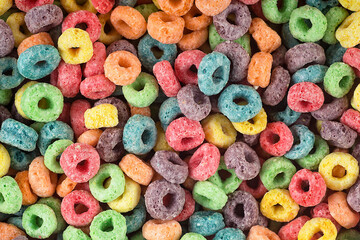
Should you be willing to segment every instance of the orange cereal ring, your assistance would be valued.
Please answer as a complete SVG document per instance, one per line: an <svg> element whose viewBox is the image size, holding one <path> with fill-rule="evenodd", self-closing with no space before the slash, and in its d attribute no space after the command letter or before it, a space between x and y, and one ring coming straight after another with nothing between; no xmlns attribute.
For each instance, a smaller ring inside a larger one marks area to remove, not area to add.
<svg viewBox="0 0 360 240"><path fill-rule="evenodd" d="M63 198L64 197L71 192L73 191L77 184L78 183L74 182L70 179L64 174L59 178L57 187L56 188L56 192L59 196Z"/></svg>
<svg viewBox="0 0 360 240"><path fill-rule="evenodd" d="M148 116L146 117L151 117L151 112L150 107L142 107L144 108L135 107L129 104L131 115L131 116L139 114L139 115Z"/></svg>
<svg viewBox="0 0 360 240"><path fill-rule="evenodd" d="M230 5L231 1L232 0L195 0L195 4L198 9L203 13L208 16L214 16L222 12Z"/></svg>
<svg viewBox="0 0 360 240"><path fill-rule="evenodd" d="M132 154L126 154L121 160L119 164L120 167L125 174L130 178L139 184L147 186L151 181L154 175L154 170L148 165L140 159L134 155Z"/></svg>
<svg viewBox="0 0 360 240"><path fill-rule="evenodd" d="M143 225L142 230L143 237L148 240L176 240L180 239L182 231L181 226L177 221L173 220L168 221L158 220L153 219L148 221Z"/></svg>
<svg viewBox="0 0 360 240"><path fill-rule="evenodd" d="M158 0L158 3L161 9L162 10L168 14L171 15L178 16L182 16L184 15L190 10L194 3L194 0Z"/></svg>
<svg viewBox="0 0 360 240"><path fill-rule="evenodd" d="M160 42L166 44L171 44L178 43L182 38L185 25L184 18L180 17L169 15L164 12L159 11L151 14L148 19L148 24L147 29L150 36Z"/></svg>
<svg viewBox="0 0 360 240"><path fill-rule="evenodd" d="M183 37L177 44L179 48L183 51L191 50L199 48L201 46L207 41L208 37L208 29L206 28L199 30L188 33L183 35Z"/></svg>
<svg viewBox="0 0 360 240"><path fill-rule="evenodd" d="M261 18L254 18L252 21L251 26L250 24L249 32L257 43L258 47L259 48L261 52L265 52L270 53L274 51L281 46L281 38L278 34L278 33L268 26L267 25Z"/></svg>
<svg viewBox="0 0 360 240"><path fill-rule="evenodd" d="M37 200L38 199L37 195L34 194L32 190L29 182L28 171L21 171L23 172L18 172L15 177L15 181L16 181L19 187L23 197L22 201L22 205L29 205L34 204Z"/></svg>
<svg viewBox="0 0 360 240"><path fill-rule="evenodd" d="M38 45L50 45L54 46L54 44L50 34L49 34L45 32L39 32L41 33L35 34L23 40L20 44L17 49L18 55L19 55L27 49L33 46Z"/></svg>
<svg viewBox="0 0 360 240"><path fill-rule="evenodd" d="M33 191L37 196L42 197L48 197L52 196L55 192L57 181L57 174L52 172L48 170L44 163L44 158L43 156L39 156L34 159L31 163L29 167L29 174L28 172L29 180L30 184Z"/></svg>
<svg viewBox="0 0 360 240"><path fill-rule="evenodd" d="M122 85L120 86L128 85L134 82L139 75L141 71L141 63L137 57L133 54L127 51L117 51L110 54L106 59L104 65L105 76L116 85Z"/></svg>
<svg viewBox="0 0 360 240"><path fill-rule="evenodd" d="M262 226L256 225L252 227L251 228L248 235L247 240L281 240L279 236L278 235L267 228L266 228Z"/></svg>
<svg viewBox="0 0 360 240"><path fill-rule="evenodd" d="M110 20L113 26L116 30L119 33L123 36L128 39L137 39L144 35L146 31L146 21L142 14L134 8L127 6L119 6L114 9L112 13L111 12Z"/></svg>
<svg viewBox="0 0 360 240"><path fill-rule="evenodd" d="M14 225L1 222L0 223L0 239L3 240L12 240L17 237L20 236L26 236L26 234L21 230L15 226Z"/></svg>
<svg viewBox="0 0 360 240"><path fill-rule="evenodd" d="M269 85L272 65L273 59L272 55L269 53L262 52L258 52L252 56L248 69L248 76L247 78L248 82L254 86L259 86L263 88L267 87Z"/></svg>
<svg viewBox="0 0 360 240"><path fill-rule="evenodd" d="M193 31L199 30L207 27L211 24L212 20L212 18L203 14L198 8L194 5L187 14L184 15L183 18L185 22L185 28L186 28Z"/></svg>
<svg viewBox="0 0 360 240"><path fill-rule="evenodd" d="M194 187L194 186L197 181L189 177L187 177L187 178L183 184L181 185L185 186L183 187L190 191L192 191Z"/></svg>
<svg viewBox="0 0 360 240"><path fill-rule="evenodd" d="M96 146L103 131L99 129L93 129L85 132L80 135L77 140L78 143L85 143L90 145L94 147L96 147Z"/></svg>

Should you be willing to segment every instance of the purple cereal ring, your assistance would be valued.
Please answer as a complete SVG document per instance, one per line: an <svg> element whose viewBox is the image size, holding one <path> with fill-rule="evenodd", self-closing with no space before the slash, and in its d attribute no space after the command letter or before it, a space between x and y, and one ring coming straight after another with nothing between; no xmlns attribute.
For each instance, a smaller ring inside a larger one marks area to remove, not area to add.
<svg viewBox="0 0 360 240"><path fill-rule="evenodd" d="M211 103L209 97L202 93L197 85L188 84L180 89L177 95L178 104L182 113L188 118L196 121L200 121L207 117L211 111Z"/></svg>
<svg viewBox="0 0 360 240"><path fill-rule="evenodd" d="M320 109L313 112L311 112L311 114L314 118L318 120L325 121L335 120L341 117L344 112L348 109L348 100L346 96L345 96L341 98L335 98L329 103L323 104L321 108Z"/></svg>
<svg viewBox="0 0 360 240"><path fill-rule="evenodd" d="M357 180L357 181L350 189L347 196L347 201L349 205L354 211L359 212L360 212L360 179Z"/></svg>
<svg viewBox="0 0 360 240"><path fill-rule="evenodd" d="M287 51L285 55L285 62L290 73L293 73L302 68L306 65L313 64L317 64L324 65L326 60L326 58L324 50L321 46L315 43L302 43L304 44L299 44L292 48Z"/></svg>
<svg viewBox="0 0 360 240"><path fill-rule="evenodd" d="M309 127L312 117L313 116L309 113L302 113L300 116L292 125L303 125Z"/></svg>
<svg viewBox="0 0 360 240"><path fill-rule="evenodd" d="M123 136L123 129L121 128L107 128L101 135L97 144L96 149L101 159L106 162L114 162L121 159L121 158L125 151L124 149L122 140Z"/></svg>
<svg viewBox="0 0 360 240"><path fill-rule="evenodd" d="M101 104L111 104L115 106L117 108L118 112L118 120L119 122L117 126L115 127L122 128L123 128L130 117L130 111L128 105L126 104L121 100L115 97L108 97L110 98L101 99L94 103L94 107Z"/></svg>
<svg viewBox="0 0 360 240"><path fill-rule="evenodd" d="M46 4L48 5L43 5L32 8L31 10L26 13L25 18L25 22L28 29L31 33L33 33L46 32L59 25L60 25L63 19L63 13L61 9L61 8L56 5L50 4Z"/></svg>
<svg viewBox="0 0 360 240"><path fill-rule="evenodd" d="M114 52L119 51L127 51L137 56L137 51L133 44L126 40L119 40L112 43L107 47L106 52L107 56Z"/></svg>
<svg viewBox="0 0 360 240"><path fill-rule="evenodd" d="M357 132L353 130L345 125L339 122L331 121L323 121L321 125L321 129L320 134L323 139L327 141L331 145L341 148L349 148L353 146L357 137Z"/></svg>
<svg viewBox="0 0 360 240"><path fill-rule="evenodd" d="M150 161L150 163L154 170L167 180L167 181L171 183L180 184L184 183L187 177L189 172L187 163L182 160L175 152L169 151L157 151L154 155Z"/></svg>
<svg viewBox="0 0 360 240"><path fill-rule="evenodd" d="M250 57L249 55L243 47L239 44L235 42L230 41L226 41L224 42L219 44L215 47L214 51L219 52L223 54L231 61L230 80L232 82L239 82L244 79L247 75L248 67L250 61Z"/></svg>
<svg viewBox="0 0 360 240"><path fill-rule="evenodd" d="M146 208L151 217L155 219L170 220L174 218L180 214L184 206L185 202L185 193L184 189L182 189L180 185L168 182L164 179L158 180L151 183L148 187L144 195Z"/></svg>
<svg viewBox="0 0 360 240"><path fill-rule="evenodd" d="M249 230L250 228L258 223L259 213L259 208L258 203L254 197L250 193L243 191L239 190L231 194L223 210L225 221L226 227L231 227L238 228L243 231Z"/></svg>
<svg viewBox="0 0 360 240"><path fill-rule="evenodd" d="M7 55L13 50L14 46L14 37L11 29L9 26L4 20L0 19L0 57L3 57Z"/></svg>
<svg viewBox="0 0 360 240"><path fill-rule="evenodd" d="M286 47L283 45L282 45L272 53L273 59L272 67L274 68L278 66L284 66L285 64L285 55L287 51Z"/></svg>
<svg viewBox="0 0 360 240"><path fill-rule="evenodd" d="M246 5L236 0L233 0L229 6L225 10L218 14L213 17L213 22L216 30L223 39L228 40L234 40L239 38L243 36L248 30L250 26L252 20L250 12ZM227 18L230 14L234 14L235 18L234 23L230 23Z"/></svg>
<svg viewBox="0 0 360 240"><path fill-rule="evenodd" d="M274 106L279 104L284 98L287 92L287 90L289 86L291 78L289 73L287 70L280 66L279 66L272 70L270 83L266 89L263 93L262 98L263 103L267 105Z"/></svg>
<svg viewBox="0 0 360 240"><path fill-rule="evenodd" d="M230 146L226 151L224 155L224 160L225 164L228 169L234 169L236 174L239 179L244 180L249 180L255 178L259 174L261 166L260 161L255 151L245 143L241 142L236 142Z"/></svg>
<svg viewBox="0 0 360 240"><path fill-rule="evenodd" d="M241 140L242 141L250 146L254 146L258 144L259 143L260 133L259 134L251 135L242 134L238 134L238 135Z"/></svg>

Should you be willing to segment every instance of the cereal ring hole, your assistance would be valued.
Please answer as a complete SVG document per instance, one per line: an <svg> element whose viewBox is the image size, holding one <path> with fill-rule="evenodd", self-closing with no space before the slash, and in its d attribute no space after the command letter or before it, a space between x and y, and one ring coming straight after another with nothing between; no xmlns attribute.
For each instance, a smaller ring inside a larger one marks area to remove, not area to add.
<svg viewBox="0 0 360 240"><path fill-rule="evenodd" d="M285 173L283 172L281 172L277 174L274 179L274 182L279 183L283 182L285 178Z"/></svg>
<svg viewBox="0 0 360 240"><path fill-rule="evenodd" d="M146 145L147 145L151 142L149 142L151 139L151 131L150 131L146 129L145 129L141 136L142 142Z"/></svg>
<svg viewBox="0 0 360 240"><path fill-rule="evenodd" d="M86 4L88 0L76 0L76 4L80 6L85 5Z"/></svg>
<svg viewBox="0 0 360 240"><path fill-rule="evenodd" d="M5 201L4 197L2 193L0 193L0 203L6 202Z"/></svg>
<svg viewBox="0 0 360 240"><path fill-rule="evenodd" d="M242 98L235 98L234 97L233 102L238 105L244 106L248 104L248 101L246 99Z"/></svg>
<svg viewBox="0 0 360 240"><path fill-rule="evenodd" d="M270 133L267 137L268 138L268 142L272 144L275 144L279 142L280 141L280 137L279 135L274 133Z"/></svg>
<svg viewBox="0 0 360 240"><path fill-rule="evenodd" d="M79 52L80 48L81 47L73 47L68 49L70 54L73 56L77 56Z"/></svg>
<svg viewBox="0 0 360 240"><path fill-rule="evenodd" d="M298 21L297 25L298 25L301 31L305 32L309 31L312 27L312 23L310 19L304 18L299 18Z"/></svg>
<svg viewBox="0 0 360 240"><path fill-rule="evenodd" d="M310 188L309 181L308 180L305 180L301 181L301 188L304 192L308 192Z"/></svg>
<svg viewBox="0 0 360 240"><path fill-rule="evenodd" d="M164 52L163 50L156 46L153 46L151 49L152 52L156 59L159 59L163 56Z"/></svg>
<svg viewBox="0 0 360 240"><path fill-rule="evenodd" d="M6 76L12 76L13 74L13 68L11 67L7 67L9 68L5 68L2 72L1 75Z"/></svg>
<svg viewBox="0 0 360 240"><path fill-rule="evenodd" d="M103 232L112 232L114 229L114 225L113 223L112 218L110 218L102 222L101 227L100 225L100 230Z"/></svg>
<svg viewBox="0 0 360 240"><path fill-rule="evenodd" d="M348 89L349 85L350 85L352 84L350 80L350 77L348 76L344 76L339 82L339 87L342 88Z"/></svg>
<svg viewBox="0 0 360 240"><path fill-rule="evenodd" d="M38 61L37 64L36 62L34 66L40 68L45 68L47 64L47 61L41 60L43 61Z"/></svg>
<svg viewBox="0 0 360 240"><path fill-rule="evenodd" d="M336 165L333 169L332 172L332 176L336 178L341 178L345 176L347 172L345 168L344 167L340 165Z"/></svg>
<svg viewBox="0 0 360 240"><path fill-rule="evenodd" d="M235 215L239 217L239 218L243 218L245 217L244 204L240 203L238 203L235 208L234 211Z"/></svg>
<svg viewBox="0 0 360 240"><path fill-rule="evenodd" d="M43 224L43 219L36 215L32 215L30 219L31 228L35 230L40 228Z"/></svg>
<svg viewBox="0 0 360 240"><path fill-rule="evenodd" d="M221 66L217 68L212 75L213 82L216 84L218 84L222 82L223 81L223 77L225 74L224 75L224 70L223 66Z"/></svg>
<svg viewBox="0 0 360 240"><path fill-rule="evenodd" d="M222 169L218 171L218 174L220 178L223 182L232 176L232 174L228 171L224 169Z"/></svg>
<svg viewBox="0 0 360 240"><path fill-rule="evenodd" d="M236 22L236 17L235 13L231 12L233 13L228 14L226 19L230 24L234 25L238 24Z"/></svg>
<svg viewBox="0 0 360 240"><path fill-rule="evenodd" d="M176 16L169 15L165 14L160 14L162 15L159 15L160 20L164 22L165 23L167 23L172 22L176 20Z"/></svg>
<svg viewBox="0 0 360 240"><path fill-rule="evenodd" d="M196 94L194 97L194 99L195 103L199 105L204 105L202 104L206 103L207 98L206 95L200 94Z"/></svg>
<svg viewBox="0 0 360 240"><path fill-rule="evenodd" d="M167 208L171 207L171 206L174 202L174 194L169 193L167 194L163 197L163 205Z"/></svg>
<svg viewBox="0 0 360 240"><path fill-rule="evenodd" d="M50 107L50 103L49 102L46 98L42 98L38 103L38 107L41 109L48 109Z"/></svg>
<svg viewBox="0 0 360 240"><path fill-rule="evenodd" d="M107 34L109 34L113 29L112 25L110 21L106 21L104 27L104 32Z"/></svg>
<svg viewBox="0 0 360 240"><path fill-rule="evenodd" d="M184 147L188 147L187 146L192 144L194 138L190 137L184 137L186 138L182 138L181 141L181 145L183 145Z"/></svg>
<svg viewBox="0 0 360 240"><path fill-rule="evenodd" d="M247 180L246 182L247 186L253 189L257 189L259 185L260 180L259 175L254 178L250 180Z"/></svg>
<svg viewBox="0 0 360 240"><path fill-rule="evenodd" d="M79 162L76 167L77 171L79 171L81 173L87 172L89 167L89 163L88 160L83 160Z"/></svg>
<svg viewBox="0 0 360 240"><path fill-rule="evenodd" d="M282 9L284 6L284 1L282 0L278 0L277 3L277 7L281 13L283 11L286 9Z"/></svg>
<svg viewBox="0 0 360 240"><path fill-rule="evenodd" d="M86 212L90 209L85 205L80 203L78 203L74 205L74 209L76 214L81 214Z"/></svg>
<svg viewBox="0 0 360 240"><path fill-rule="evenodd" d="M86 30L88 27L86 23L82 22L77 24L76 23L75 28L83 29L82 30L86 31Z"/></svg>
<svg viewBox="0 0 360 240"><path fill-rule="evenodd" d="M198 68L193 64L192 64L189 69L190 71L197 74L198 72Z"/></svg>
<svg viewBox="0 0 360 240"><path fill-rule="evenodd" d="M23 24L19 26L19 31L24 34L26 34L28 32L26 28L26 26L24 26Z"/></svg>
<svg viewBox="0 0 360 240"><path fill-rule="evenodd" d="M283 206L278 203L279 204L277 204L273 206L274 210L274 212L281 212L285 210Z"/></svg>
<svg viewBox="0 0 360 240"><path fill-rule="evenodd" d="M109 187L111 184L111 180L112 178L110 176L108 177L105 179L104 178L103 184L102 184L104 189L110 188Z"/></svg>

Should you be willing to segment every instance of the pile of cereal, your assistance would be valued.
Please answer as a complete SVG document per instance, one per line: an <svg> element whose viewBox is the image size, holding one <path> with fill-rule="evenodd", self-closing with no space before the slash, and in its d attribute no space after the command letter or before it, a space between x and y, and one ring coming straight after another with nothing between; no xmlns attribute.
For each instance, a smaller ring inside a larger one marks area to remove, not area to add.
<svg viewBox="0 0 360 240"><path fill-rule="evenodd" d="M87 0L13 0L0 0L0 240L54 239L60 240L222 240L360 240L360 181L359 177L360 141L360 0Z"/></svg>

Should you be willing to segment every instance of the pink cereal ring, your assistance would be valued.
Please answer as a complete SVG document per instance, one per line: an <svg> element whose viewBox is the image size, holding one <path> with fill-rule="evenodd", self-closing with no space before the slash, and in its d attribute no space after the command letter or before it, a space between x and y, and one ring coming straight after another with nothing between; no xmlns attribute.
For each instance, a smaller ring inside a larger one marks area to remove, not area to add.
<svg viewBox="0 0 360 240"><path fill-rule="evenodd" d="M50 79L50 83L58 88L59 88L63 95L64 96L68 98L72 98L74 97L79 93L80 85L82 77L81 67L79 64L75 65L65 63L62 59L57 69L51 73Z"/></svg>
<svg viewBox="0 0 360 240"><path fill-rule="evenodd" d="M341 225L331 216L329 208L327 203L320 203L311 210L311 217L314 218L326 218L332 221L335 226L339 232L340 228L341 230Z"/></svg>
<svg viewBox="0 0 360 240"><path fill-rule="evenodd" d="M115 91L116 87L116 85L107 78L106 78L104 74L99 74L101 75L92 76L85 79L81 82L80 87L80 91L83 96L89 99L100 99L105 98L109 96Z"/></svg>
<svg viewBox="0 0 360 240"><path fill-rule="evenodd" d="M95 8L98 12L102 14L106 14L111 11L115 3L115 0L91 0L92 3Z"/></svg>
<svg viewBox="0 0 360 240"><path fill-rule="evenodd" d="M86 182L90 180L94 176L95 176L99 169L100 165L100 158L98 153L95 148L90 145L83 143L75 143L66 148L62 154L60 158L60 164L66 175L73 181L79 183Z"/></svg>
<svg viewBox="0 0 360 240"><path fill-rule="evenodd" d="M51 4L55 1L53 0L15 0L15 4L18 9L24 12L28 12L31 9L35 7L44 5L49 4Z"/></svg>
<svg viewBox="0 0 360 240"><path fill-rule="evenodd" d="M185 190L185 203L182 211L178 216L173 219L176 221L181 222L186 220L194 213L195 209L195 201L192 196L191 192L190 192L187 190Z"/></svg>
<svg viewBox="0 0 360 240"><path fill-rule="evenodd" d="M82 100L77 100L72 103L70 110L70 122L76 138L80 136L82 133L88 130L85 126L85 123L84 114L86 110L91 108L91 107L90 103L86 100L84 99L80 99Z"/></svg>
<svg viewBox="0 0 360 240"><path fill-rule="evenodd" d="M181 88L181 86L170 63L169 61L163 60L163 61L156 63L153 68L153 72L158 82L164 93L167 97L176 97L176 96L178 92Z"/></svg>
<svg viewBox="0 0 360 240"><path fill-rule="evenodd" d="M272 122L274 123L269 123L266 128L260 135L260 145L263 150L270 154L274 156L281 156L291 149L293 142L294 141L293 136L290 130L286 124L282 122Z"/></svg>
<svg viewBox="0 0 360 240"><path fill-rule="evenodd" d="M67 102L65 102L63 106L63 108L62 112L58 118L57 121L61 121L66 123L69 124L70 124L70 113L71 103Z"/></svg>
<svg viewBox="0 0 360 240"><path fill-rule="evenodd" d="M315 206L321 202L325 195L327 189L326 184L320 173L311 171L306 169L302 169L297 172L292 178L289 187L289 191L291 196L295 202L302 206L307 207Z"/></svg>
<svg viewBox="0 0 360 240"><path fill-rule="evenodd" d="M200 123L197 121L189 119L185 117L181 117L171 122L169 126L167 127L165 135L168 143L174 150L179 151L185 151L190 150L202 144L205 138L205 134Z"/></svg>
<svg viewBox="0 0 360 240"><path fill-rule="evenodd" d="M74 191L65 196L62 201L61 206L61 213L65 221L70 225L78 227L89 225L93 219L101 210L99 203L91 194L90 192L82 190L74 190ZM79 213L75 210L84 210L87 208L86 212ZM75 207L79 206L81 207Z"/></svg>
<svg viewBox="0 0 360 240"><path fill-rule="evenodd" d="M198 84L197 70L203 57L207 55L203 52L199 50L189 50L183 52L178 55L175 61L174 67L176 76L178 77L179 81L185 84Z"/></svg>
<svg viewBox="0 0 360 240"><path fill-rule="evenodd" d="M313 83L309 82L302 82L294 85L289 89L288 94L287 101L289 108L297 112L306 113L315 111L321 108L324 102L324 94L320 87Z"/></svg>
<svg viewBox="0 0 360 240"><path fill-rule="evenodd" d="M93 55L91 59L86 63L83 72L84 77L89 77L101 74L104 74L104 65L106 58L106 48L104 44L100 42L95 42L93 45Z"/></svg>
<svg viewBox="0 0 360 240"><path fill-rule="evenodd" d="M354 68L355 72L358 78L359 76L360 78L360 49L356 48L348 48L343 56L343 62L349 65Z"/></svg>
<svg viewBox="0 0 360 240"><path fill-rule="evenodd" d="M360 112L357 111L353 109L347 109L349 110L345 111L340 119L340 122L355 130L360 134Z"/></svg>
<svg viewBox="0 0 360 240"><path fill-rule="evenodd" d="M73 12L67 15L62 24L62 32L70 28L74 28L79 24L83 23L87 25L86 31L89 35L91 41L94 42L99 39L101 32L101 24L99 20L95 14L85 10L81 10L79 11Z"/></svg>
<svg viewBox="0 0 360 240"><path fill-rule="evenodd" d="M307 216L301 216L288 223L282 227L280 229L278 233L279 236L281 240L297 240L298 238L298 234L300 230L306 222L310 220L311 219Z"/></svg>

